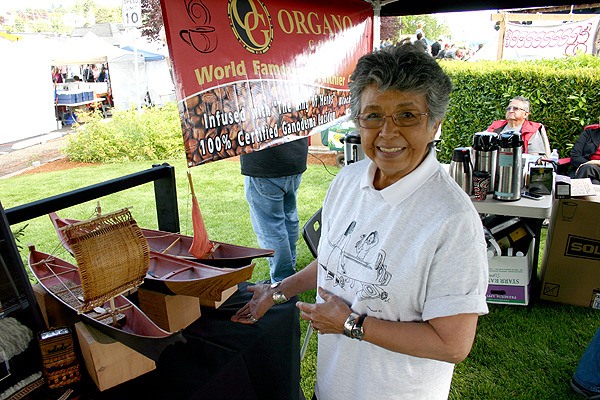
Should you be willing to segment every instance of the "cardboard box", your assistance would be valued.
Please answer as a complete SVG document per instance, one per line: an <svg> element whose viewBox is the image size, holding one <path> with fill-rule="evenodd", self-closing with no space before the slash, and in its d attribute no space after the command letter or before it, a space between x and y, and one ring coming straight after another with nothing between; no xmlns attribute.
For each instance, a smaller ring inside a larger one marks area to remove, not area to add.
<svg viewBox="0 0 600 400"><path fill-rule="evenodd" d="M528 305L530 300L530 294L531 288L530 284L523 286L497 285L489 284L486 295L487 303L495 304L516 305Z"/></svg>
<svg viewBox="0 0 600 400"><path fill-rule="evenodd" d="M600 196L591 196L585 198L577 199L573 198L567 199L554 200L551 219L545 247L540 279L542 283L540 299L551 301L600 309L600 299L598 295L600 291L600 225L597 220L600 213Z"/></svg>
<svg viewBox="0 0 600 400"><path fill-rule="evenodd" d="M486 295L488 303L519 305L528 305L530 297L530 284L533 262L535 238L529 243L529 248L526 255L522 256L496 256L488 259L489 269L488 289Z"/></svg>
<svg viewBox="0 0 600 400"><path fill-rule="evenodd" d="M174 332L186 327L196 320L201 316L200 302L199 298L180 295L169 295L141 288L138 288L138 296L140 307L144 313L154 321L158 326L167 331Z"/></svg>
<svg viewBox="0 0 600 400"><path fill-rule="evenodd" d="M201 306L204 306L212 308L218 308L237 291L238 287L236 285L229 288L222 292L220 301L215 301L204 299L200 299L200 302Z"/></svg>
<svg viewBox="0 0 600 400"><path fill-rule="evenodd" d="M111 338L90 326L79 322L75 324L75 329L86 368L90 376L100 391L103 391L151 371L157 368L155 362L125 345Z"/></svg>

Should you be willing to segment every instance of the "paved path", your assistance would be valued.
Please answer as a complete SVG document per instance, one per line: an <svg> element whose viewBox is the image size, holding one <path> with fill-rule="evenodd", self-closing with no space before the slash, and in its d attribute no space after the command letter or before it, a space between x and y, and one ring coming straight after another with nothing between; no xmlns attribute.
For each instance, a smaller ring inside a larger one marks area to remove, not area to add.
<svg viewBox="0 0 600 400"><path fill-rule="evenodd" d="M65 157L62 150L66 144L67 136L70 132L70 128L63 128L63 129L33 138L13 143L5 144L0 145L0 179L16 175L23 171L54 160L60 159Z"/></svg>

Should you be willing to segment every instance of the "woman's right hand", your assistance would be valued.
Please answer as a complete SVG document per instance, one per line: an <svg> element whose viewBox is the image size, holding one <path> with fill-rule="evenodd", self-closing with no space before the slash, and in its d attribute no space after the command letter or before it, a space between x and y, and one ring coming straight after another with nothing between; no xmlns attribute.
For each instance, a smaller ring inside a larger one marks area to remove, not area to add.
<svg viewBox="0 0 600 400"><path fill-rule="evenodd" d="M272 290L269 284L257 284L248 286L247 290L254 293L251 300L241 308L231 317L231 321L246 324L253 324L257 322L274 304L272 296Z"/></svg>

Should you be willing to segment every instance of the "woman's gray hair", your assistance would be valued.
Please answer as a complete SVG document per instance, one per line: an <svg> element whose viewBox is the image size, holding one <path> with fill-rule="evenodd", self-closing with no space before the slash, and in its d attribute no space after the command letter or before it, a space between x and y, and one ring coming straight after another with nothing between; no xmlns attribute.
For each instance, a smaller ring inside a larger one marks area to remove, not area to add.
<svg viewBox="0 0 600 400"><path fill-rule="evenodd" d="M380 91L393 90L405 92L412 92L425 95L429 115L428 124L431 128L444 118L449 101L449 96L452 89L452 84L450 79L445 73L434 58L411 44L404 44L397 46L390 46L365 55L360 58L354 71L350 77L349 85L351 97L351 118L356 118L361 109L361 95L368 86L375 84Z"/></svg>

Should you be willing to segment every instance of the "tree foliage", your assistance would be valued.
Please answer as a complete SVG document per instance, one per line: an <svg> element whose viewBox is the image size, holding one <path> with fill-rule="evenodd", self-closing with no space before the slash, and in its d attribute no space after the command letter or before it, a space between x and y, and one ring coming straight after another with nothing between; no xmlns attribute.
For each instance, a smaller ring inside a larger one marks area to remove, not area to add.
<svg viewBox="0 0 600 400"><path fill-rule="evenodd" d="M142 21L141 34L155 41L160 38L160 32L164 24L160 2L160 0L142 0Z"/></svg>
<svg viewBox="0 0 600 400"><path fill-rule="evenodd" d="M380 34L381 40L390 39L394 44L403 37L409 36L414 36L419 23L423 24L422 28L425 38L432 40L436 40L441 37L450 37L450 29L445 23L438 21L438 17L431 15L416 15L414 16L388 17L382 17L380 20Z"/></svg>
<svg viewBox="0 0 600 400"><path fill-rule="evenodd" d="M398 36L401 29L401 17L382 17L380 20L380 36L381 40L390 39L392 43L396 43L399 37Z"/></svg>
<svg viewBox="0 0 600 400"><path fill-rule="evenodd" d="M441 37L450 37L451 35L450 28L442 22L438 21L437 17L433 15L415 15L411 16L401 16L401 34L406 35L414 35L417 29L419 22L423 24L422 28L425 38L432 40L436 40Z"/></svg>
<svg viewBox="0 0 600 400"><path fill-rule="evenodd" d="M104 23L110 23L121 22L122 18L122 13L121 8L115 7L117 8L98 8L95 12L95 21L97 24Z"/></svg>
<svg viewBox="0 0 600 400"><path fill-rule="evenodd" d="M22 11L16 12L16 16L12 25L6 25L7 21L4 17L0 16L0 28L9 32L17 33L22 32L36 32L66 34L70 34L74 27L70 25L65 25L64 18L67 14L72 13L84 18L89 21L91 16L94 16L95 23L117 23L121 22L121 7L103 7L99 6L92 0L77 0L72 6L66 7L62 5L57 6L53 5L46 9L36 9L28 8Z"/></svg>

